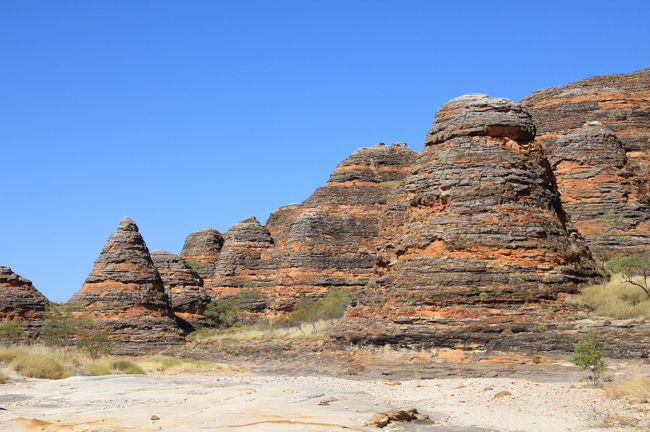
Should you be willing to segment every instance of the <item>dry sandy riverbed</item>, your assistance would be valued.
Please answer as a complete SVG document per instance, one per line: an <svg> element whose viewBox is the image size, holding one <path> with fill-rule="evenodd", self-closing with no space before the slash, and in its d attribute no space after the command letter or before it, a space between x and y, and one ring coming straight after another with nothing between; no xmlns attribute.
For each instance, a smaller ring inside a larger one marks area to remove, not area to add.
<svg viewBox="0 0 650 432"><path fill-rule="evenodd" d="M181 375L168 376L118 375L98 377L76 377L60 380L15 379L0 387L0 430L143 431L315 431L380 430L363 424L374 414L395 408L404 409L415 408L431 417L431 422L392 424L382 430L403 431L464 432L529 432L596 431L650 430L648 411L625 403L606 399L602 390L587 387L582 383L539 383L521 379L493 378L457 378L403 381L369 380L362 381L330 377L302 377L227 374L211 376ZM604 418L629 416L641 421L636 427L604 424ZM496 394L505 390L511 395L495 398Z"/></svg>

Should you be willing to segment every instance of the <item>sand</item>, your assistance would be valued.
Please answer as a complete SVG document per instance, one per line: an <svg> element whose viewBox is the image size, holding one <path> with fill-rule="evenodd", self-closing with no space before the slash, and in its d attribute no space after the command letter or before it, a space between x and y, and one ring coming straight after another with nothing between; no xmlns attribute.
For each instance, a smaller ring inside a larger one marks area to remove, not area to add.
<svg viewBox="0 0 650 432"><path fill-rule="evenodd" d="M650 430L650 422L646 406L606 399L603 390L591 388L584 383L535 382L522 379L494 378L460 378L415 380L396 382L378 379L362 380L317 376L296 377L227 374L207 376L187 375L117 375L98 377L74 377L62 380L13 379L0 387L0 431L44 430L103 431L315 431L380 430L364 424L376 413L396 409L416 408L431 418L428 422L392 424L382 430L393 431L474 432L524 432L601 431L604 426L609 431ZM633 428L619 425L626 419L640 422ZM494 396L503 391L510 393L500 397Z"/></svg>

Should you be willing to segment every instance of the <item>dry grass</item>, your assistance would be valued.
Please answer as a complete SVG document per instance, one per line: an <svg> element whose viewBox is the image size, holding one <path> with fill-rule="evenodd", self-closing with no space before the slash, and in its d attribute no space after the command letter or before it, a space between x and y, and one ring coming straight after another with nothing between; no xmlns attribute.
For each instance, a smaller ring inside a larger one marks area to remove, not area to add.
<svg viewBox="0 0 650 432"><path fill-rule="evenodd" d="M0 372L0 384L5 384L7 380L7 376L1 371Z"/></svg>
<svg viewBox="0 0 650 432"><path fill-rule="evenodd" d="M596 314L617 319L637 319L646 320L650 319L650 298L640 288L624 283L620 276L614 276L612 280L603 287L603 285L595 285L589 286L581 290L581 294L575 299L579 302L590 306Z"/></svg>
<svg viewBox="0 0 650 432"><path fill-rule="evenodd" d="M327 335L328 331L336 320L323 320L312 323L304 324L299 326L283 327L255 326L236 327L228 329L210 329L204 328L192 333L188 336L188 340L200 345L215 342L220 342L226 340L248 340L299 339L320 339Z"/></svg>
<svg viewBox="0 0 650 432"><path fill-rule="evenodd" d="M241 368L231 365L187 358L182 359L158 355L156 356L146 357L138 362L141 367L148 373L165 373L169 374L182 373L200 373L202 374L220 372L241 372Z"/></svg>
<svg viewBox="0 0 650 432"><path fill-rule="evenodd" d="M641 375L637 375L616 382L610 385L605 388L606 395L610 398L615 399L619 399L624 398L632 401L645 403L650 402L650 380L648 377Z"/></svg>
<svg viewBox="0 0 650 432"><path fill-rule="evenodd" d="M90 375L95 376L119 373L130 374L144 374L144 370L135 363L129 360L96 360L77 350L69 348L58 348L39 345L13 345L0 348L0 362L8 364L11 369L26 377L55 379L59 379L77 375Z"/></svg>

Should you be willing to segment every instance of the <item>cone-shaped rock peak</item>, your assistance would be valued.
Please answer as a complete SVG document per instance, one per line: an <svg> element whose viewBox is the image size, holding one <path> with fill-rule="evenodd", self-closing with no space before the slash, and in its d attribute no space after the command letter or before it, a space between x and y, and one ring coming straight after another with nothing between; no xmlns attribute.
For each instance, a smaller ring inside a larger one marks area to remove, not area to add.
<svg viewBox="0 0 650 432"><path fill-rule="evenodd" d="M159 336L163 333L173 333L176 325L162 280L154 265L145 242L136 225L130 218L124 218L120 222L116 231L109 237L83 287L70 300L81 305L84 312L112 327L116 338L125 341L142 341L163 342Z"/></svg>
<svg viewBox="0 0 650 432"><path fill-rule="evenodd" d="M31 281L13 272L10 267L4 266L0 266L0 322L16 319L37 319L42 317L49 303L46 297L37 290L33 285Z"/></svg>

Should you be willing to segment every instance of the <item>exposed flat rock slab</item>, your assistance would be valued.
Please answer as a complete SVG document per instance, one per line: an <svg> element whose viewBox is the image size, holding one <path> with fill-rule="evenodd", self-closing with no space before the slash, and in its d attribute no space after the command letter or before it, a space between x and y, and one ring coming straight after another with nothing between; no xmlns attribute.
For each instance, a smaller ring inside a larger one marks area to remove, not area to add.
<svg viewBox="0 0 650 432"><path fill-rule="evenodd" d="M431 419L406 423L391 423L384 430L395 431L482 432L595 431L607 416L633 415L623 403L605 399L602 391L576 383L537 383L507 378L442 379L393 382L385 380L360 381L329 377L217 375L209 376L142 376L114 375L102 377L75 377L59 381L36 380L13 380L3 386L0 398L0 429L4 431L43 430L102 431L126 430L149 431L165 430L174 432L233 430L258 431L365 431L380 430L366 424L373 415L396 409L416 409ZM507 396L495 397L498 392Z"/></svg>

